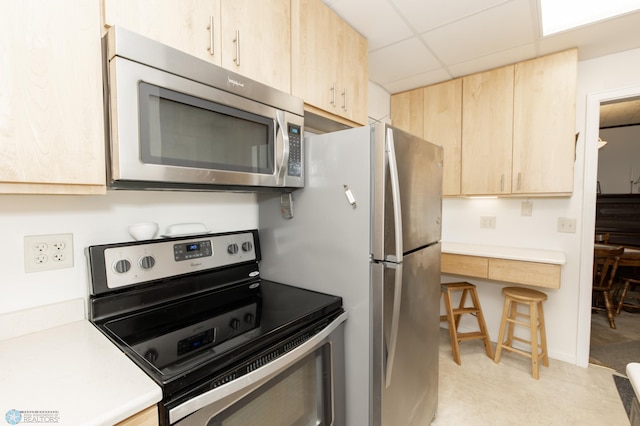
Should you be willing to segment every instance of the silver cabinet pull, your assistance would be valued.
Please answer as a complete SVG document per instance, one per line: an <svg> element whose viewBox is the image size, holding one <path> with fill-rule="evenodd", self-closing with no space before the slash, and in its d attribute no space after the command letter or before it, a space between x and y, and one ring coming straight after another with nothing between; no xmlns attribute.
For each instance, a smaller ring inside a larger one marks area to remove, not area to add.
<svg viewBox="0 0 640 426"><path fill-rule="evenodd" d="M517 190L520 191L521 189L521 172L518 173L517 184Z"/></svg>
<svg viewBox="0 0 640 426"><path fill-rule="evenodd" d="M342 91L343 101L343 109L345 112L348 111L348 101L347 88L344 88L343 93Z"/></svg>
<svg viewBox="0 0 640 426"><path fill-rule="evenodd" d="M214 17L210 16L209 20L209 24L207 28L209 30L210 34L210 39L209 54L213 56L215 52L214 49Z"/></svg>
<svg viewBox="0 0 640 426"><path fill-rule="evenodd" d="M503 192L504 192L504 177L505 177L503 173L501 176L501 186L500 191Z"/></svg>
<svg viewBox="0 0 640 426"><path fill-rule="evenodd" d="M336 105L336 82L334 81L332 86L330 89L330 90L332 93L332 100L330 101L331 105L335 107Z"/></svg>
<svg viewBox="0 0 640 426"><path fill-rule="evenodd" d="M236 47L236 56L234 60L237 66L240 66L240 31L236 30L234 42Z"/></svg>

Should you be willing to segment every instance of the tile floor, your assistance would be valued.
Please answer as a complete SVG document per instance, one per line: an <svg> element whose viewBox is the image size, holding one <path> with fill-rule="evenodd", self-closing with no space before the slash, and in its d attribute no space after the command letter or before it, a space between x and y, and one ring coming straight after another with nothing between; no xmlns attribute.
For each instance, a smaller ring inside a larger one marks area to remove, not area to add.
<svg viewBox="0 0 640 426"><path fill-rule="evenodd" d="M447 329L441 329L440 340L440 378L438 412L432 426L498 426L505 425L547 426L551 425L566 426L574 425L587 426L593 425L626 426L629 422L612 378L613 370L593 365L588 368L583 368L550 358L550 367L540 367L540 380L534 380L530 375L530 359L504 350L500 364L496 364L486 356L481 340L461 342L461 353L462 365L458 366L452 359Z"/></svg>

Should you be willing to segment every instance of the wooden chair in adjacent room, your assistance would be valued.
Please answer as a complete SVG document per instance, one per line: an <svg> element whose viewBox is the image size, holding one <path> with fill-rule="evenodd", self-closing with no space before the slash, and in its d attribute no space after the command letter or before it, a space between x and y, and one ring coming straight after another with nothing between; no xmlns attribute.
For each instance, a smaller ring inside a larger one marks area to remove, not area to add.
<svg viewBox="0 0 640 426"><path fill-rule="evenodd" d="M623 308L632 312L638 312L640 309L640 301L636 298L630 297L629 290L636 288L640 285L640 252L633 250L625 250L624 255L619 259L618 266L617 281L621 283L614 294L614 301L617 301L616 315L620 314Z"/></svg>
<svg viewBox="0 0 640 426"><path fill-rule="evenodd" d="M614 316L616 312L616 308L613 303L612 292L619 261L624 252L624 247L618 247L607 249L594 249L593 277L592 298L592 310L606 310L611 329L616 329ZM604 303L604 308L598 303L601 298Z"/></svg>

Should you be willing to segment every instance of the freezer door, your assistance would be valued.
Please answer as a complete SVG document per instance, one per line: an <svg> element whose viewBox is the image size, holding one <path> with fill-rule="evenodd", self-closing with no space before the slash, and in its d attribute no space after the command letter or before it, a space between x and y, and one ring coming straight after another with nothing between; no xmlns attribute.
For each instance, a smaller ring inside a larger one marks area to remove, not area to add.
<svg viewBox="0 0 640 426"><path fill-rule="evenodd" d="M425 425L430 423L436 413L438 388L439 322L440 258L440 243L404 256L403 264L383 263L372 263L373 343L372 354L373 375L372 398L372 424L385 426L400 425Z"/></svg>
<svg viewBox="0 0 640 426"><path fill-rule="evenodd" d="M372 248L374 259L400 261L403 254L440 240L441 234L442 190L442 166L443 152L442 148L402 131L386 125L378 124L375 129L373 184L373 213Z"/></svg>

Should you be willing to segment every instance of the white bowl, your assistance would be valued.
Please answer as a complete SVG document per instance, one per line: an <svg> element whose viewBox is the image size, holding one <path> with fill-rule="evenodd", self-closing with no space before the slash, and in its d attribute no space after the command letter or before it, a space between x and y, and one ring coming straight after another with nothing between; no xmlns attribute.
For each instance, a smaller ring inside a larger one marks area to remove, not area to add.
<svg viewBox="0 0 640 426"><path fill-rule="evenodd" d="M157 235L159 229L159 225L154 222L146 222L129 225L128 230L129 233L136 241L152 239Z"/></svg>

